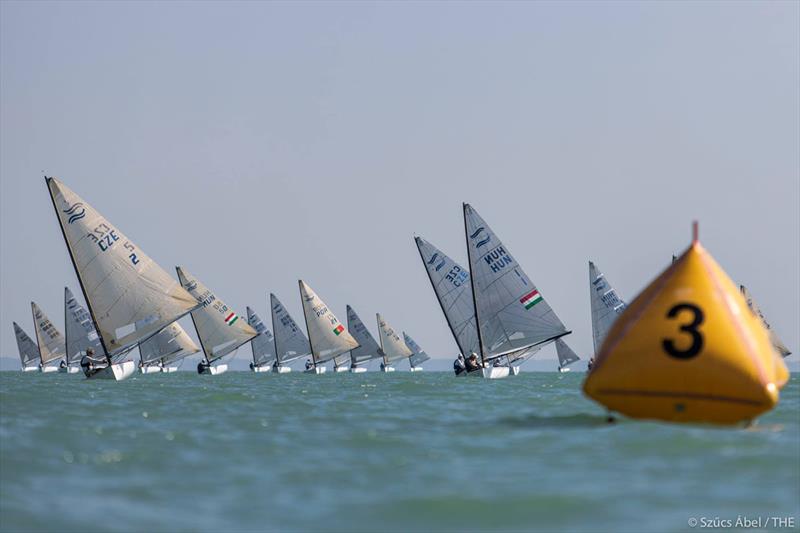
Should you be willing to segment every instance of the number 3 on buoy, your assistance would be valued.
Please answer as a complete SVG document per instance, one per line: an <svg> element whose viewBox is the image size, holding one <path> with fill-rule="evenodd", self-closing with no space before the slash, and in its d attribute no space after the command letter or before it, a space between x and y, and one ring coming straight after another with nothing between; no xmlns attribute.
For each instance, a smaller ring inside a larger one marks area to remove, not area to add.
<svg viewBox="0 0 800 533"><path fill-rule="evenodd" d="M693 317L692 321L679 327L680 331L691 336L692 342L688 349L682 350L676 347L676 343L672 338L667 338L662 341L662 346L664 350L668 355L677 359L687 360L696 357L701 351L703 347L703 335L698 329L705 319L703 311L698 306L691 303L682 302L675 305L667 312L666 318L672 320L677 319L679 315L684 311L692 313Z"/></svg>

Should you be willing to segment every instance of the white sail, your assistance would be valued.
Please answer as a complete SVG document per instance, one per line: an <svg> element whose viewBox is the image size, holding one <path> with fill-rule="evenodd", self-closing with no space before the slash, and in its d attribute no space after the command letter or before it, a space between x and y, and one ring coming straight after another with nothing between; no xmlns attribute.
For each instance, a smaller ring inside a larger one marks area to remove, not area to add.
<svg viewBox="0 0 800 533"><path fill-rule="evenodd" d="M114 356L124 353L137 344L153 335L197 306L196 301L171 277L118 229L64 184L53 178L46 178L49 191L72 260L94 323L106 352Z"/></svg>
<svg viewBox="0 0 800 533"><path fill-rule="evenodd" d="M351 363L352 366L359 366L371 360L384 357L384 353L366 326L352 307L348 305L347 310L348 329L359 344L359 346L350 351Z"/></svg>
<svg viewBox="0 0 800 533"><path fill-rule="evenodd" d="M246 308L248 316L248 324L259 334L251 340L251 347L253 359L253 365L258 366L270 366L275 360L275 344L273 334L264 324L258 315L249 306Z"/></svg>
<svg viewBox="0 0 800 533"><path fill-rule="evenodd" d="M299 280L301 299L314 361L317 364L330 360L357 347L358 343L328 307L303 280Z"/></svg>
<svg viewBox="0 0 800 533"><path fill-rule="evenodd" d="M422 260L437 298L461 353L467 356L472 353L479 353L479 345L469 271L457 263L432 244L417 236L415 240Z"/></svg>
<svg viewBox="0 0 800 533"><path fill-rule="evenodd" d="M350 357L348 353L338 356L333 359L334 364L334 368L338 368L342 367L346 368L350 367Z"/></svg>
<svg viewBox="0 0 800 533"><path fill-rule="evenodd" d="M290 315L285 307L274 294L270 294L270 300L276 350L276 357L279 364L286 364L292 361L311 355L311 348L308 339L301 328Z"/></svg>
<svg viewBox="0 0 800 533"><path fill-rule="evenodd" d="M599 352L602 343L616 319L626 309L626 303L619 297L617 293L594 263L590 261L589 266L590 295L593 338L595 354Z"/></svg>
<svg viewBox="0 0 800 533"><path fill-rule="evenodd" d="M755 315L759 317L762 323L769 333L771 341L773 345L780 355L784 358L789 356L791 352L788 348L782 341L771 327L764 315L748 290L744 285L740 285L740 290L746 301L750 309Z"/></svg>
<svg viewBox="0 0 800 533"><path fill-rule="evenodd" d="M405 331L403 334L404 341L407 347L412 351L412 355L409 358L409 360L411 367L415 367L430 359L430 356L423 350L420 347Z"/></svg>
<svg viewBox="0 0 800 533"><path fill-rule="evenodd" d="M192 319L199 338L206 362L210 363L223 357L233 352L240 346L256 336L257 332L251 327L236 313L189 272L180 266L176 268L181 285L203 306L191 312Z"/></svg>
<svg viewBox="0 0 800 533"><path fill-rule="evenodd" d="M570 347L566 343L562 338L558 338L555 342L556 349L559 362L559 367L563 368L572 363L580 359Z"/></svg>
<svg viewBox="0 0 800 533"><path fill-rule="evenodd" d="M67 364L78 364L90 347L96 355L102 355L104 351L101 343L88 312L77 300L69 288L65 287L65 328L66 360Z"/></svg>
<svg viewBox="0 0 800 533"><path fill-rule="evenodd" d="M486 360L550 341L569 333L562 322L544 299L538 290L494 232L469 204L464 204L464 214L471 278L482 343L482 358Z"/></svg>
<svg viewBox="0 0 800 533"><path fill-rule="evenodd" d="M188 356L201 351L182 327L176 321L163 329L154 336L141 343L139 346L141 360L144 365L151 364L158 361L164 366L174 363Z"/></svg>
<svg viewBox="0 0 800 533"><path fill-rule="evenodd" d="M31 302L36 337L38 342L41 364L42 366L65 357L66 350L64 337L57 329L35 302Z"/></svg>
<svg viewBox="0 0 800 533"><path fill-rule="evenodd" d="M36 344L20 326L15 322L13 322L14 330L21 362L22 368L28 368L38 366L40 358L38 348Z"/></svg>
<svg viewBox="0 0 800 533"><path fill-rule="evenodd" d="M385 320L378 312L376 315L382 349L385 355L383 360L386 364L409 357L413 354L403 340L389 324Z"/></svg>

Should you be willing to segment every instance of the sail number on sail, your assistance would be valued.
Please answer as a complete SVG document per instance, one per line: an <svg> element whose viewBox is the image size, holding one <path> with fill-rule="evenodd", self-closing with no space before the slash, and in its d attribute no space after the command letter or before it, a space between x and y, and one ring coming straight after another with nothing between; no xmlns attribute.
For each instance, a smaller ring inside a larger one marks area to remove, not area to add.
<svg viewBox="0 0 800 533"><path fill-rule="evenodd" d="M703 347L704 342L703 335L698 331L698 327L703 323L705 317L703 311L697 306L690 303L683 302L675 305L667 312L666 318L673 320L683 311L687 311L693 313L693 320L687 324L682 324L678 329L692 337L692 344L686 349L682 350L676 347L676 342L672 339L663 339L662 345L666 353L672 357L685 360L694 358L699 354Z"/></svg>
<svg viewBox="0 0 800 533"><path fill-rule="evenodd" d="M94 241L103 252L104 252L111 248L119 239L114 229L105 223L101 223L90 233L86 236ZM139 260L136 254L136 248L131 242L126 240L123 245L124 248L130 252L128 256L133 265L137 265Z"/></svg>

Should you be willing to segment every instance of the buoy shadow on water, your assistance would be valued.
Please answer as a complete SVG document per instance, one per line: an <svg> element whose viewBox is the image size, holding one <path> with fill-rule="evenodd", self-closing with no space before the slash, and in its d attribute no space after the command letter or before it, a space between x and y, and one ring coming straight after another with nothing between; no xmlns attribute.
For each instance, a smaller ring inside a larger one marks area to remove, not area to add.
<svg viewBox="0 0 800 533"><path fill-rule="evenodd" d="M524 415L513 417L507 417L499 419L499 423L503 425L519 428L576 428L599 427L607 427L611 425L615 425L625 420L619 417L606 415L596 415L581 413L583 414L546 416L534 414ZM609 418L614 419L609 423Z"/></svg>

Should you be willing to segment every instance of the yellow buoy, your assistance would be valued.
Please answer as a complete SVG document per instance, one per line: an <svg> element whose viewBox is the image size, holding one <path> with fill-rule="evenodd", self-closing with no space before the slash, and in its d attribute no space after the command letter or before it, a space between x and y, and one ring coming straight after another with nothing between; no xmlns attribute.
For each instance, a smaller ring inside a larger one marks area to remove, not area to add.
<svg viewBox="0 0 800 533"><path fill-rule="evenodd" d="M613 411L635 418L659 419L676 422L704 422L728 424L751 420L778 404L779 391L789 378L788 369L771 344L769 333L748 307L738 288L698 241L695 224L695 236L690 247L643 291L636 298L616 321L606 338L583 387L585 394Z"/></svg>

